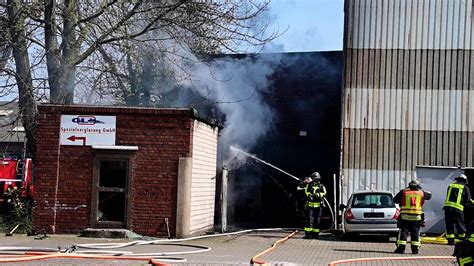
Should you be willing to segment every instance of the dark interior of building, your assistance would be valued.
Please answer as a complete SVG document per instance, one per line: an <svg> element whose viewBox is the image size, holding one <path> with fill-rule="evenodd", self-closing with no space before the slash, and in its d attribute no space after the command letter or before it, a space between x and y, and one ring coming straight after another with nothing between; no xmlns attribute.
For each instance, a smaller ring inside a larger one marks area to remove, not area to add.
<svg viewBox="0 0 474 266"><path fill-rule="evenodd" d="M341 100L342 60L342 52L317 52L307 53L284 54L273 76L273 86L264 97L276 113L276 123L271 132L267 133L250 152L269 163L301 179L315 171L321 174L323 183L328 190L328 199L333 205L333 174L337 174L339 168ZM302 226L304 222L303 208L304 202L303 192L296 190L298 181L276 169L249 158L244 165L237 169L230 169L230 178L233 182L229 204L233 214L229 218L229 224L241 228L268 227L289 227ZM325 228L330 224L330 213L326 207L323 213Z"/></svg>

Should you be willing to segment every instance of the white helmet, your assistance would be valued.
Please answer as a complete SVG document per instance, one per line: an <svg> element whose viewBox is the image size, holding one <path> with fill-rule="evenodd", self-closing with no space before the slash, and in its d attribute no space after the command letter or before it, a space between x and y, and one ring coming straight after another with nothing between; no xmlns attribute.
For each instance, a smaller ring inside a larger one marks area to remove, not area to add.
<svg viewBox="0 0 474 266"><path fill-rule="evenodd" d="M468 181L467 176L463 174L462 173L459 177L455 178L457 181L461 181L467 183Z"/></svg>

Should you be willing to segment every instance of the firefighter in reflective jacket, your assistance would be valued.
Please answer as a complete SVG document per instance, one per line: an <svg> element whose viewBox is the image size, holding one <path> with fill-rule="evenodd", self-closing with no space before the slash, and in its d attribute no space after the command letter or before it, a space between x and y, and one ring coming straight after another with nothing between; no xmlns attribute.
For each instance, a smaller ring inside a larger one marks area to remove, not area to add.
<svg viewBox="0 0 474 266"><path fill-rule="evenodd" d="M418 254L420 245L421 245L419 231L420 233L420 227L423 222L423 217L422 207L424 203L425 197L419 182L414 180L409 183L409 187L402 190L394 197L394 202L399 204L400 208L400 214L398 222L399 233L397 240L397 247L395 253L403 254L405 252L405 248L407 244L408 232L411 236L411 249L413 254Z"/></svg>
<svg viewBox="0 0 474 266"><path fill-rule="evenodd" d="M458 181L450 184L447 190L446 198L443 209L445 213L446 235L447 241L448 239L448 244L452 245L455 243L455 239L454 228L456 227L458 239L464 239L466 230L464 220L464 207L472 205L472 201L470 191L468 187L466 186L468 182L466 175L462 174L458 177L454 179Z"/></svg>
<svg viewBox="0 0 474 266"><path fill-rule="evenodd" d="M300 185L298 189L304 190L306 197L306 225L304 228L305 234L304 239L317 239L319 236L320 229L319 227L321 219L322 213L322 208L321 204L326 194L326 190L323 184L320 184L321 178L318 172L314 172L311 176L306 178L304 183Z"/></svg>
<svg viewBox="0 0 474 266"><path fill-rule="evenodd" d="M461 242L456 244L453 256L455 256L460 266L474 266L474 220L469 223L467 236L465 240Z"/></svg>

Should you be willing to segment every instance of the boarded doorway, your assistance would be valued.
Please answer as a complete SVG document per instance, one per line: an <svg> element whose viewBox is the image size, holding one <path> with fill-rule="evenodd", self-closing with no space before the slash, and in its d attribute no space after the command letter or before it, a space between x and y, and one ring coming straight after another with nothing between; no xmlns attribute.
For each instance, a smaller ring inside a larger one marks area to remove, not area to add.
<svg viewBox="0 0 474 266"><path fill-rule="evenodd" d="M471 197L474 197L474 168L465 168L464 171L465 174L468 178L468 185L471 195ZM468 222L474 221L474 207L466 207L468 208L464 211L465 217L465 221L467 226L470 223Z"/></svg>
<svg viewBox="0 0 474 266"><path fill-rule="evenodd" d="M129 206L129 186L131 173L130 164L131 155L120 155L100 154L95 156L94 161L94 168L92 190L92 198L91 223L93 227L110 228L127 228L127 221Z"/></svg>
<svg viewBox="0 0 474 266"><path fill-rule="evenodd" d="M423 189L432 192L432 199L426 202L423 208L425 214L426 226L422 229L425 232L442 234L445 230L444 212L443 209L447 189L450 183L455 181L453 179L463 173L463 169L455 167L431 166L416 166L417 176L420 180Z"/></svg>

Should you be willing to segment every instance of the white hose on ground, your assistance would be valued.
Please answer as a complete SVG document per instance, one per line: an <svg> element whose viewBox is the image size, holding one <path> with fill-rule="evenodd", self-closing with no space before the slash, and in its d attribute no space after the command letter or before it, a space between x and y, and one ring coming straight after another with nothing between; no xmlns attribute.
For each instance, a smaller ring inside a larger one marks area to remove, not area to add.
<svg viewBox="0 0 474 266"><path fill-rule="evenodd" d="M125 243L107 243L85 244L77 244L73 250L68 248L64 250L51 248L19 247L0 247L0 254L16 252L25 252L22 254L16 254L22 257L12 258L0 258L0 262L15 262L54 258L84 258L99 259L115 257L119 260L124 259L152 258L161 262L186 262L186 258L168 257L172 255L192 254L210 251L211 247L187 244L175 244L173 243L200 239L207 238L236 235L254 232L277 231L286 231L295 230L295 228L262 228L260 229L249 229L235 232L219 234L199 236L181 239L159 239L147 241L141 240L133 241ZM128 251L109 250L105 251L103 249L121 248L136 245L144 245L147 244L176 245L197 248L199 250L192 250L176 252L146 253L135 253ZM92 249L101 249L99 250L76 250L75 248Z"/></svg>
<svg viewBox="0 0 474 266"><path fill-rule="evenodd" d="M75 245L80 248L91 249L110 249L121 248L136 245L144 245L153 244L168 243L181 242L200 239L215 237L228 236L263 231L287 231L295 228L262 228L260 229L250 229L233 232L227 233L207 235L178 239L165 239L147 240L149 241L141 240L133 241L125 243L102 243L80 244Z"/></svg>

